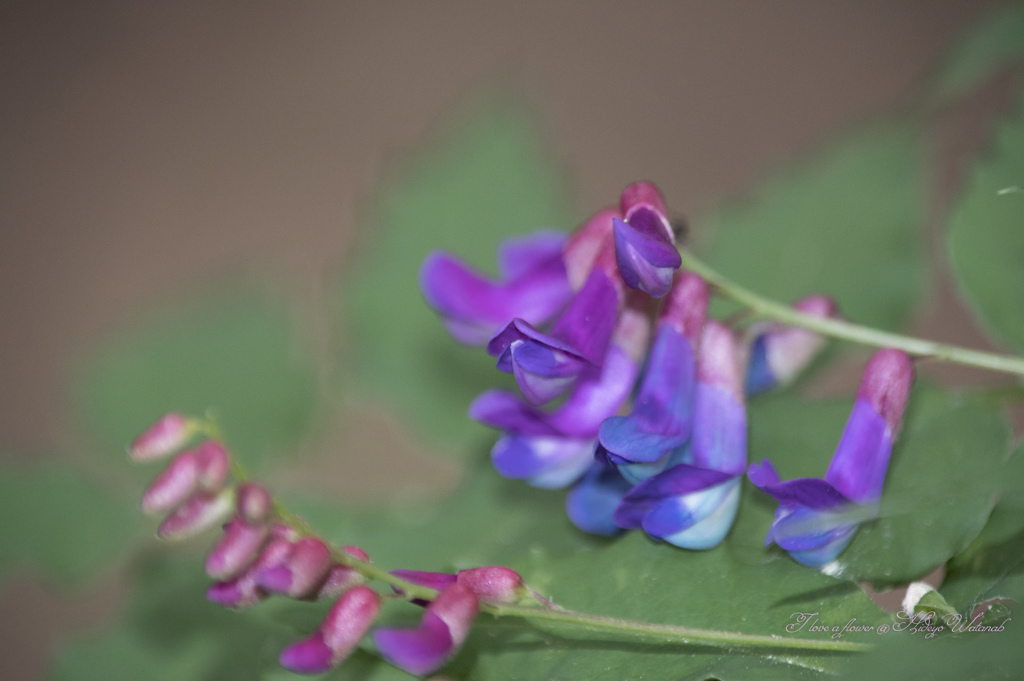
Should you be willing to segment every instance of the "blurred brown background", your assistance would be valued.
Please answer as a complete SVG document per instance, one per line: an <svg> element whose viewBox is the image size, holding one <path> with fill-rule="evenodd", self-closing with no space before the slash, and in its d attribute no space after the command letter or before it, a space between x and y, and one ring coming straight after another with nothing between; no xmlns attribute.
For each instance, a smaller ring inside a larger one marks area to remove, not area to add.
<svg viewBox="0 0 1024 681"><path fill-rule="evenodd" d="M9 0L0 7L0 444L3 456L29 457L75 446L76 432L66 387L84 353L149 305L229 274L261 278L295 301L315 333L326 288L351 247L363 204L394 161L410 151L483 87L524 99L544 129L566 171L579 214L614 200L623 184L642 177L659 182L673 206L693 215L743 193L771 171L843 129L891 110L904 102L955 38L995 3L976 0L823 2L813 0L700 2L221 2L70 2ZM0 667L11 680L41 676L54 630L80 627L109 613L114 584L68 600L25 577L1 589Z"/></svg>

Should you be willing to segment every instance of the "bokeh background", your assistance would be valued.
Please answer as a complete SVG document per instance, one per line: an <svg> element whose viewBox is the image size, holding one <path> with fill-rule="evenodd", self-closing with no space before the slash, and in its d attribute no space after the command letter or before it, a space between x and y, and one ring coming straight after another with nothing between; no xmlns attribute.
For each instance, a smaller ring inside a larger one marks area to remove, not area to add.
<svg viewBox="0 0 1024 681"><path fill-rule="evenodd" d="M82 3L12 0L0 7L0 454L17 463L85 452L103 441L88 431L89 397L76 387L100 353L158 310L239 289L276 302L300 339L314 394L333 394L339 350L335 297L347 270L359 268L372 235L366 232L390 182L482 116L508 111L536 130L556 168L551 177L565 229L594 209L615 201L622 186L638 178L654 179L699 239L700 216L753 190L763 179L842 132L911 105L920 86L960 34L998 3L975 0L822 3L813 0L700 2L377 2ZM315 464L284 476L356 498L423 494L453 486L459 474L443 455L409 436L399 418L349 398L342 418L329 403L300 447ZM116 573L71 590L21 569L0 582L0 667L11 680L43 678L52 646L69 634L103 626L119 609L123 592ZM1006 104L998 83L972 104L936 118L934 133L951 161L932 178L939 187L957 173L956 154L975 150L992 115ZM956 342L987 346L938 278L927 308L919 310L910 329Z"/></svg>

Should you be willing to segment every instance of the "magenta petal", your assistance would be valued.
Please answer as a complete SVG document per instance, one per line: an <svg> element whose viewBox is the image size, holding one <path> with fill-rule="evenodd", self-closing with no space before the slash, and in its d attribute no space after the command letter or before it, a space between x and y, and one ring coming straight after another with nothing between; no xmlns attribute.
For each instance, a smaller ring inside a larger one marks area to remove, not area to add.
<svg viewBox="0 0 1024 681"><path fill-rule="evenodd" d="M411 583L437 590L443 589L456 582L456 575L452 574L401 569L391 570L391 574Z"/></svg>
<svg viewBox="0 0 1024 681"><path fill-rule="evenodd" d="M279 662L281 666L293 672L301 674L315 674L329 670L333 665L333 653L324 642L321 632L317 631L309 638L285 648L279 656Z"/></svg>
<svg viewBox="0 0 1024 681"><path fill-rule="evenodd" d="M539 409L525 403L515 395L505 390L493 389L480 394L469 406L469 417L488 426L526 436L557 436L559 432L548 423L548 415Z"/></svg>
<svg viewBox="0 0 1024 681"><path fill-rule="evenodd" d="M521 237L509 238L500 244L497 252L498 268L502 279L508 281L536 273L536 268L553 267L552 262L563 271L562 254L567 237L563 232L541 230Z"/></svg>
<svg viewBox="0 0 1024 681"><path fill-rule="evenodd" d="M414 675L425 675L438 669L445 663L454 646L448 626L437 616L427 611L416 629L389 628L380 628L372 633L373 640L381 656L390 663Z"/></svg>

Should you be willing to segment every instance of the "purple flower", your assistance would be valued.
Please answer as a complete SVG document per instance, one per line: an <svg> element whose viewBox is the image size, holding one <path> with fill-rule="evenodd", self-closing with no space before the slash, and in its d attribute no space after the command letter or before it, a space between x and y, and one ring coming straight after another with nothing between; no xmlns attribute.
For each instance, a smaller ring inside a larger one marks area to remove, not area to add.
<svg viewBox="0 0 1024 681"><path fill-rule="evenodd" d="M488 353L498 358L497 366L500 371L513 374L523 396L532 404L545 404L566 391L584 371L601 364L617 321L621 301L618 288L606 271L596 267L548 333L541 332L524 319L514 319L490 340L487 346Z"/></svg>
<svg viewBox="0 0 1024 681"><path fill-rule="evenodd" d="M438 669L454 656L464 642L479 610L479 602L475 594L467 587L457 582L445 587L427 607L418 627L412 629L402 628L380 628L373 632L373 640L381 656L390 663L414 675L425 675Z"/></svg>
<svg viewBox="0 0 1024 681"><path fill-rule="evenodd" d="M496 469L505 477L528 480L531 485L544 488L564 487L579 478L592 462L596 437L602 421L617 412L632 390L649 334L649 324L644 313L630 306L620 316L615 333L601 364L588 367L580 377L572 393L559 408L549 411L527 404L511 393L501 390L486 391L470 405L469 416L483 423L506 431L492 449L492 460Z"/></svg>
<svg viewBox="0 0 1024 681"><path fill-rule="evenodd" d="M747 394L751 395L790 383L815 358L825 345L826 339L819 334L802 328L773 323L768 323L754 328L750 343L745 386ZM793 306L796 311L822 318L837 317L837 306L831 298L821 295L804 297Z"/></svg>
<svg viewBox="0 0 1024 681"><path fill-rule="evenodd" d="M629 416L611 416L600 425L599 438L610 462L616 464L626 478L636 482L665 468L671 452L685 443L690 437L691 432L695 376L695 360L706 315L708 300L707 285L698 275L683 272L678 275L660 314L657 333L633 409Z"/></svg>
<svg viewBox="0 0 1024 681"><path fill-rule="evenodd" d="M466 344L483 345L500 329L517 317L531 324L541 324L557 314L568 301L571 295L562 253L565 236L559 233L542 231L522 238L506 240L498 249L500 281L493 281L474 271L452 256L441 252L433 252L425 259L420 272L420 285L427 302L442 316L445 326L456 339Z"/></svg>
<svg viewBox="0 0 1024 681"><path fill-rule="evenodd" d="M812 567L821 567L835 559L848 545L864 515L869 515L880 498L893 444L899 429L913 379L913 367L908 356L900 350L884 349L875 354L866 366L854 405L825 478L805 478L782 482L769 460L751 465L747 473L750 481L779 502L774 521L766 537L766 545L774 542L787 551L797 562Z"/></svg>
<svg viewBox="0 0 1024 681"><path fill-rule="evenodd" d="M352 652L377 617L381 605L379 595L367 586L357 586L343 593L331 608L321 626L308 638L284 649L280 655L278 663L294 673L313 674L324 672L336 666Z"/></svg>
<svg viewBox="0 0 1024 681"><path fill-rule="evenodd" d="M665 204L658 188L650 182L638 182L626 187L621 196L620 203L622 217L613 219L614 239L618 269L624 281L630 288L643 290L657 299L663 296L670 290L674 272L681 266L681 258L676 248L673 230L666 216Z"/></svg>
<svg viewBox="0 0 1024 681"><path fill-rule="evenodd" d="M728 533L737 512L740 494L740 478L746 464L746 418L738 363L736 341L727 327L715 321L705 323L697 366L697 380L694 399L692 436L685 460L639 483L625 495L614 514L615 523L626 529L644 529L650 536L684 548L705 549L718 545Z"/></svg>

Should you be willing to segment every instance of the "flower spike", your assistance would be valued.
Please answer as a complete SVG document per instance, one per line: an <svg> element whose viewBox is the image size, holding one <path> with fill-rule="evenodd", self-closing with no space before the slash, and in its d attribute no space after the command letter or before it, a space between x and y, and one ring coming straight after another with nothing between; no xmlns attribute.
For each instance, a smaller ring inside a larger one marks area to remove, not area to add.
<svg viewBox="0 0 1024 681"><path fill-rule="evenodd" d="M884 349L875 354L866 366L854 405L825 478L805 478L783 482L769 461L751 465L747 473L750 481L779 502L773 524L766 538L766 545L774 542L790 553L796 562L813 567L821 567L833 560L847 547L860 523L872 514L881 494L893 444L899 429L913 379L913 366L908 356L900 350Z"/></svg>

